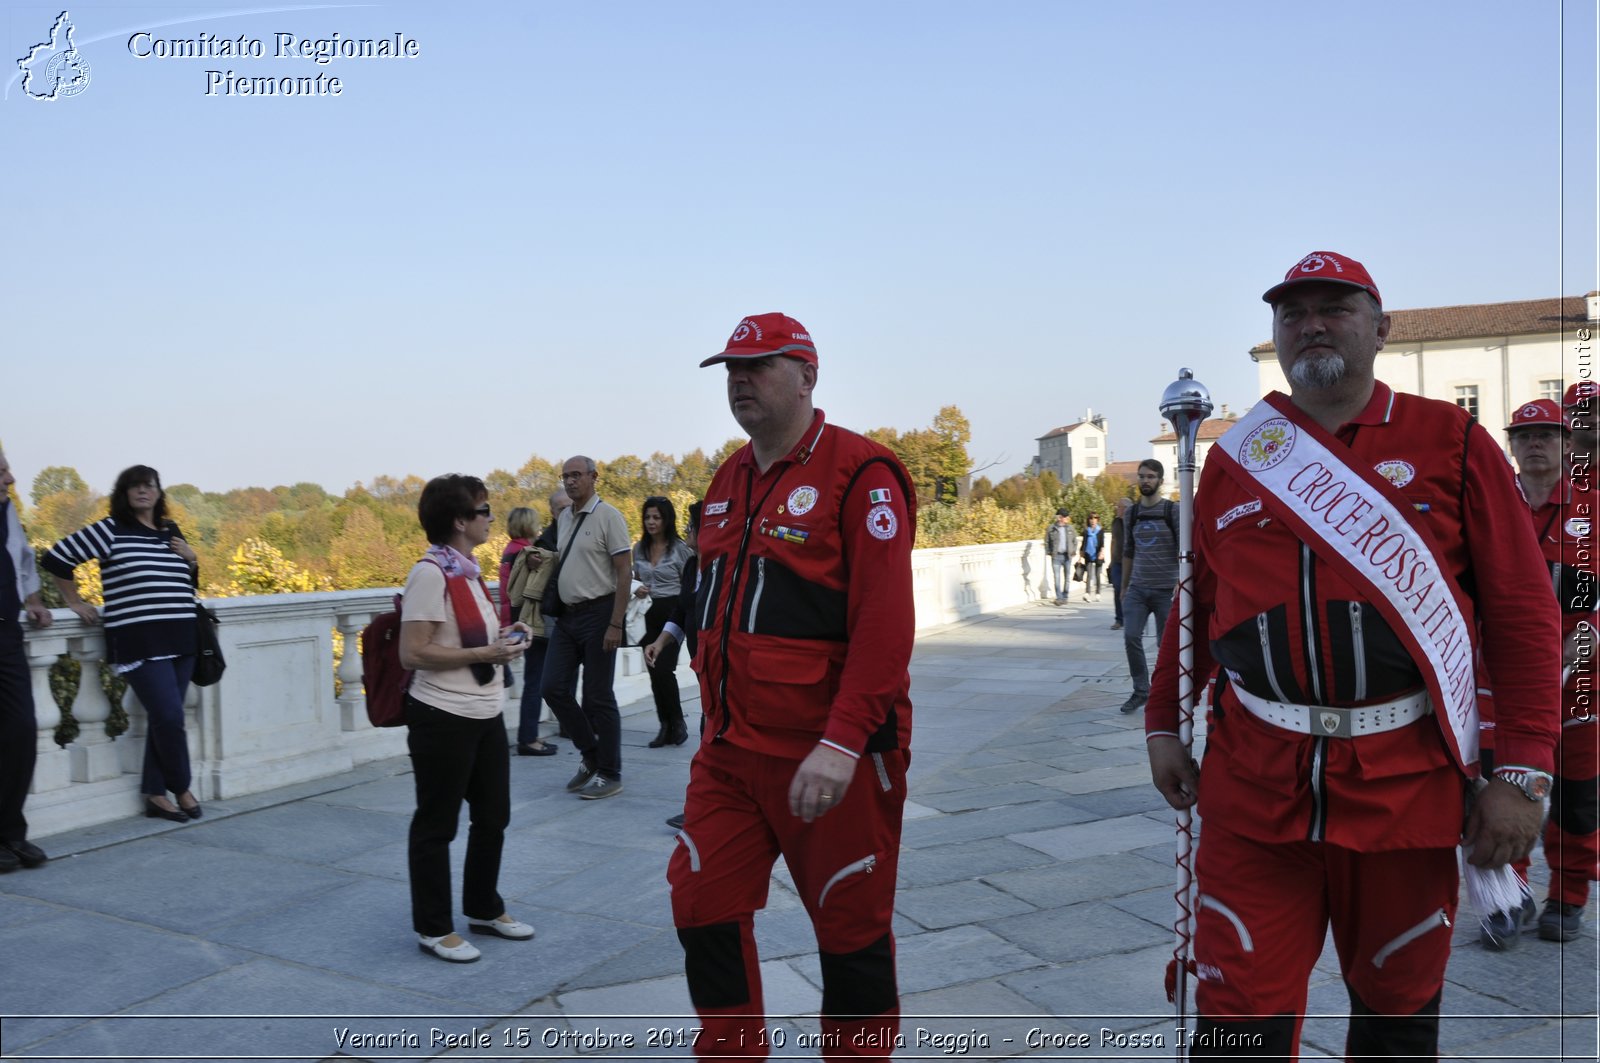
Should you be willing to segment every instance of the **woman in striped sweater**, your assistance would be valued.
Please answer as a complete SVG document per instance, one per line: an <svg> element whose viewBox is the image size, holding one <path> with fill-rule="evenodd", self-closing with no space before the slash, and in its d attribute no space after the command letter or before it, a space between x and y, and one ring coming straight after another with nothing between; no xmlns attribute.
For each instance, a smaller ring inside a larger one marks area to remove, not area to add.
<svg viewBox="0 0 1600 1063"><path fill-rule="evenodd" d="M201 818L201 805L190 791L191 779L183 706L196 654L196 556L175 523L166 519L166 501L157 470L140 464L121 472L110 496L110 516L72 533L53 546L41 564L53 577L69 608L87 624L101 624L102 616L79 596L72 573L77 566L93 559L100 564L108 661L133 689L149 718L141 787L147 816L181 822Z"/></svg>

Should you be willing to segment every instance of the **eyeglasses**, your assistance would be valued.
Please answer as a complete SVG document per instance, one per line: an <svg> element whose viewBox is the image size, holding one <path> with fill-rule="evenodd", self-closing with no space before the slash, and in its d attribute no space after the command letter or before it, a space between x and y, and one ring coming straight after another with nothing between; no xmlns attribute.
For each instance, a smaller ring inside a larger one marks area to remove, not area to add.
<svg viewBox="0 0 1600 1063"><path fill-rule="evenodd" d="M492 519L492 510L490 505L486 504L476 508L472 511L474 515Z"/></svg>
<svg viewBox="0 0 1600 1063"><path fill-rule="evenodd" d="M569 480L578 479L591 474L586 471L580 472L564 472L559 476L563 482Z"/></svg>

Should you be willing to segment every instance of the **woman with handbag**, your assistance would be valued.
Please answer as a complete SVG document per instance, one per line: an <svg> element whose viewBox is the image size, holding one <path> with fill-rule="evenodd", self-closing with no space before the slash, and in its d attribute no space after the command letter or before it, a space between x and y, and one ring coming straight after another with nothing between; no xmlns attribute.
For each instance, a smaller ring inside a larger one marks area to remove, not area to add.
<svg viewBox="0 0 1600 1063"><path fill-rule="evenodd" d="M108 662L130 686L148 715L148 727L141 786L146 816L180 822L201 818L202 808L191 791L191 773L183 706L195 665L197 645L196 555L176 524L167 519L166 498L156 469L138 464L121 471L110 495L110 515L65 537L51 548L40 564L53 576L67 606L87 624L102 623L101 613L79 596L73 576L76 566L91 560L99 562L104 599L104 623Z"/></svg>
<svg viewBox="0 0 1600 1063"><path fill-rule="evenodd" d="M693 555L678 533L675 510L670 500L663 496L650 496L643 502L641 514L643 533L634 550L634 577L640 584L634 592L636 598L649 600L644 633L638 644L646 647L655 643L678 606L683 569ZM679 647L674 642L662 647L648 673L660 726L658 733L648 744L651 749L683 744L688 738L675 671Z"/></svg>
<svg viewBox="0 0 1600 1063"><path fill-rule="evenodd" d="M454 932L449 847L457 832L461 803L468 803L470 821L463 875L462 908L471 931L512 940L531 940L535 929L509 916L497 887L505 829L510 819L509 756L502 706L505 697L500 668L523 652L528 628L519 622L504 630L471 551L488 540L492 516L484 483L475 477L450 475L433 478L423 489L418 506L419 520L431 545L410 572L404 591L399 652L400 664L414 673L404 706L417 803L409 831L408 860L413 924L420 950L449 962L473 962L480 951Z"/></svg>

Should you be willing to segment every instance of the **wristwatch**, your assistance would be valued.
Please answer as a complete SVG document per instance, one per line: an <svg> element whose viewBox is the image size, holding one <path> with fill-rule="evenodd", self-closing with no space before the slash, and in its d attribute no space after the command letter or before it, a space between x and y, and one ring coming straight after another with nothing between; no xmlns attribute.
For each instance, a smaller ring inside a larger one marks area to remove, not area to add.
<svg viewBox="0 0 1600 1063"><path fill-rule="evenodd" d="M1523 768L1507 767L1495 769L1494 776L1515 786L1529 801L1540 802L1548 800L1553 782L1552 776L1545 772Z"/></svg>

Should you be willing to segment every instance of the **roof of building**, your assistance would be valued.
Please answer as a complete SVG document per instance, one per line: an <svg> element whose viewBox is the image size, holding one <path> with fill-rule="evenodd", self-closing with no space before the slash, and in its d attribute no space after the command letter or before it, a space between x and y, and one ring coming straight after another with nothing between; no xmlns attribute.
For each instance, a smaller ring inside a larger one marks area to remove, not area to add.
<svg viewBox="0 0 1600 1063"><path fill-rule="evenodd" d="M1037 442L1068 434L1086 425L1091 425L1104 431L1104 418L1096 416L1093 420L1079 421L1053 429L1042 436L1037 437Z"/></svg>
<svg viewBox="0 0 1600 1063"><path fill-rule="evenodd" d="M1237 415L1231 415L1226 418L1207 419L1199 425L1197 433L1197 441L1214 440L1221 437L1238 420ZM1150 442L1154 444L1165 443L1175 443L1177 439L1176 432L1168 431L1160 435L1150 438Z"/></svg>
<svg viewBox="0 0 1600 1063"><path fill-rule="evenodd" d="M1108 462L1102 471L1102 475L1109 475L1136 484L1139 461L1118 461Z"/></svg>
<svg viewBox="0 0 1600 1063"><path fill-rule="evenodd" d="M1555 298L1390 311L1391 325L1388 343L1393 344L1486 337L1515 336L1559 331L1563 328L1589 324L1586 295ZM1275 345L1269 341L1252 347L1249 353L1254 356L1276 354Z"/></svg>

